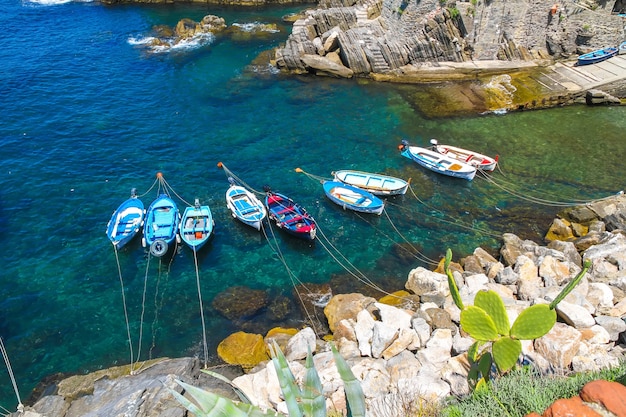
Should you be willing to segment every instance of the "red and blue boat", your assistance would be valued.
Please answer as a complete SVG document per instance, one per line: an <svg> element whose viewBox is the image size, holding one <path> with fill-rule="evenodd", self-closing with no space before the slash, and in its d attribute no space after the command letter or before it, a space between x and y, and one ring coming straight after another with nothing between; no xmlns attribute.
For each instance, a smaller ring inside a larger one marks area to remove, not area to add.
<svg viewBox="0 0 626 417"><path fill-rule="evenodd" d="M315 239L317 227L315 221L302 206L290 198L280 193L273 192L267 187L265 187L266 195L265 202L268 212L268 218L275 222L276 226L296 237L311 241Z"/></svg>

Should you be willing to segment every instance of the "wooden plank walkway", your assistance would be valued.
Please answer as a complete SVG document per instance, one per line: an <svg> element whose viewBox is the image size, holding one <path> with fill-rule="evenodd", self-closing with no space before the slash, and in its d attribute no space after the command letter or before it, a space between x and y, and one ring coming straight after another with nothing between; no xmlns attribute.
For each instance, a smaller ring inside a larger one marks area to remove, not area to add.
<svg viewBox="0 0 626 417"><path fill-rule="evenodd" d="M555 92L564 91L571 93L581 92L596 88L600 88L604 85L626 79L626 55L618 55L606 60L595 64L580 66L575 66L575 62L557 63L546 68L541 71L535 80L546 88Z"/></svg>

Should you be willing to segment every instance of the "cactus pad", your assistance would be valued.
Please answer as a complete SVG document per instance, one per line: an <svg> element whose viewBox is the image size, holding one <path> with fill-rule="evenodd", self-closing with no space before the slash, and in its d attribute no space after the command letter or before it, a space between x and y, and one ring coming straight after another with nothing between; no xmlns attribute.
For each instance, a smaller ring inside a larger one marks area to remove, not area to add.
<svg viewBox="0 0 626 417"><path fill-rule="evenodd" d="M536 304L522 311L513 324L510 333L511 337L516 339L529 340L541 337L548 333L552 328L556 322L556 311L550 308L550 306L546 304Z"/></svg>
<svg viewBox="0 0 626 417"><path fill-rule="evenodd" d="M468 306L461 312L460 323L464 331L465 331L473 338L480 341L490 341L495 340L498 336L495 323L489 315L481 308L474 306Z"/></svg>
<svg viewBox="0 0 626 417"><path fill-rule="evenodd" d="M492 344L493 359L500 372L505 372L512 368L516 363L522 351L521 341L507 337L503 337Z"/></svg>
<svg viewBox="0 0 626 417"><path fill-rule="evenodd" d="M500 296L495 291L490 290L488 291L479 291L476 295L474 305L481 308L491 317L495 324L497 332L501 335L509 336L510 326L509 319L503 302Z"/></svg>

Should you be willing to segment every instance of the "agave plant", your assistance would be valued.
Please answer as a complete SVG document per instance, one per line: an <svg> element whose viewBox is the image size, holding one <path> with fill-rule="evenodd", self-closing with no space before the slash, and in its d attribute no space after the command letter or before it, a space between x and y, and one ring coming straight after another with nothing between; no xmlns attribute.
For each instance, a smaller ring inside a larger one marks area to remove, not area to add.
<svg viewBox="0 0 626 417"><path fill-rule="evenodd" d="M314 367L312 355L309 349L305 364L305 375L302 388L299 387L283 353L275 342L270 347L270 351L283 396L287 406L289 417L326 417L326 401L322 391L322 387L318 372ZM218 374L204 370L203 372L221 379L231 384L242 402L236 402L230 399L198 388L178 380L175 381L193 398L194 402L170 388L172 394L185 408L199 417L247 417L280 416L277 412L270 410L264 410L251 404L248 398L226 378ZM365 417L365 403L363 391L359 381L355 377L347 363L331 344L334 360L340 376L343 380L348 407L348 416L355 417Z"/></svg>
<svg viewBox="0 0 626 417"><path fill-rule="evenodd" d="M471 366L468 377L476 388L487 382L494 363L499 372L503 373L513 368L517 362L522 351L521 340L532 340L542 337L550 331L556 322L557 315L555 309L556 305L566 297L580 281L591 265L590 261L585 261L582 271L571 281L562 290L550 304L535 304L522 311L511 327L503 301L497 293L491 290L477 292L473 306L464 306L458 288L449 267L453 253L448 249L445 256L444 267L453 300L461 311L460 322L462 329L470 335L475 340L468 352L468 356Z"/></svg>

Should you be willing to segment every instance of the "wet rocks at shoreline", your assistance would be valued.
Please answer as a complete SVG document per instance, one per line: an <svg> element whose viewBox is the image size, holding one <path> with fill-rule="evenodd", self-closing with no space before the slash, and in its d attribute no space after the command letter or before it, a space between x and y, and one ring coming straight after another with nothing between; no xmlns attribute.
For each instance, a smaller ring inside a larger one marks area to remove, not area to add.
<svg viewBox="0 0 626 417"><path fill-rule="evenodd" d="M497 292L503 299L511 322L531 304L550 302L581 269L583 260L591 261L592 267L581 282L557 308L558 322L548 334L534 341L523 341L523 358L543 373L580 372L615 366L625 357L626 341L626 196L620 195L561 211L546 236L546 246L506 233L497 259L480 248L454 265L453 273L464 301L469 304L479 291L489 289ZM325 306L324 313L335 344L361 382L370 411L379 409L389 396L437 401L451 395L463 395L469 392L467 381L468 364L466 353L472 341L459 326L460 312L451 300L446 278L440 269L433 271L418 266L409 273L404 290L380 300L355 293L334 295ZM195 385L203 386L196 360L188 359L164 361L134 375L85 375L86 382L75 381L72 385L87 388L69 391L59 388L26 410L30 415L69 416L88 405L91 411L99 415L97 410L113 410L121 404L135 415L180 415L164 385L179 389L172 383L174 376ZM302 329L277 329L265 335L248 335L254 346L276 340L285 352L297 379L305 371L302 362L308 348L315 352L314 360L329 404L340 409L344 406L343 391L327 341L308 327ZM280 410L284 409L277 380L263 349L257 349L259 364L247 363L248 373L237 375L234 381L256 404ZM249 346L241 346L236 349L249 350Z"/></svg>

